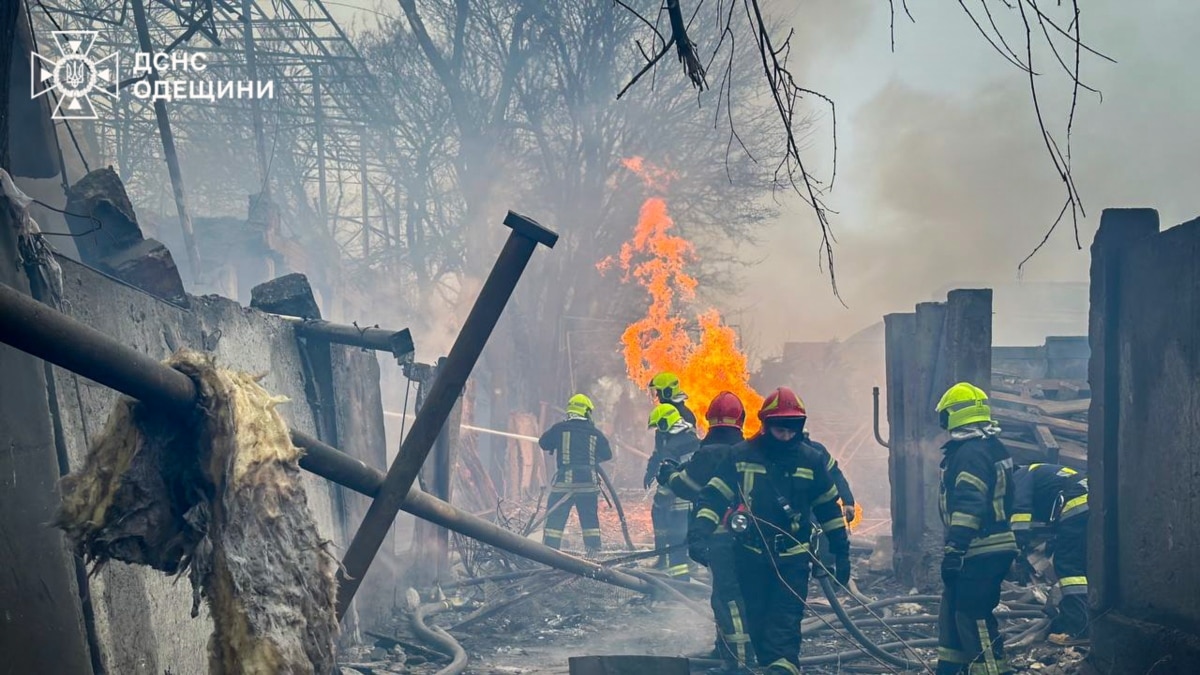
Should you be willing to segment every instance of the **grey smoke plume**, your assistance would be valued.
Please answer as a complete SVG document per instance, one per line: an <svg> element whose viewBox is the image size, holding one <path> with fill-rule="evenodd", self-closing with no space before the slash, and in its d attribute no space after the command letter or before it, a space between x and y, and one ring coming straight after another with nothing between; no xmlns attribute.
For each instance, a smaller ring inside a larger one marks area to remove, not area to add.
<svg viewBox="0 0 1200 675"><path fill-rule="evenodd" d="M910 3L918 23L897 20L897 55L888 54L887 4L877 3L853 49L830 44L817 49L808 72L819 88L839 100L839 179L830 203L841 212L835 219L837 275L849 310L842 308L829 291L828 277L817 270L817 238L802 205L791 210L767 237L766 246L747 255L767 259L751 269L740 300L764 344L847 336L889 312L906 311L952 283L1009 284L1018 281L1017 264L1036 247L1061 206L1063 191L1042 144L1025 77L988 47L953 2L941 7ZM1083 81L1102 90L1104 100L1082 91L1073 136L1074 175L1088 213L1080 223L1081 251L1077 250L1068 221L1024 268L1023 281L1087 281L1088 249L1102 209L1113 205L1158 207L1167 227L1200 214L1200 198L1195 189L1194 149L1200 142L1200 97L1189 73L1200 50L1193 39L1200 8L1177 3L1134 4L1107 0L1084 6L1084 39L1120 63L1083 58ZM1071 87L1049 51L1034 54L1049 124L1061 142ZM824 153L818 131L815 152Z"/></svg>

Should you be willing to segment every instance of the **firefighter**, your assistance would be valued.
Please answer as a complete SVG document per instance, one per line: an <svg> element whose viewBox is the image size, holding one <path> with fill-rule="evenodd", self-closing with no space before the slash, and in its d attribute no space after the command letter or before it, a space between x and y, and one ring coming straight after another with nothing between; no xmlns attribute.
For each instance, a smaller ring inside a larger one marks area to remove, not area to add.
<svg viewBox="0 0 1200 675"><path fill-rule="evenodd" d="M758 414L764 431L738 446L701 492L688 542L703 559L707 539L723 523L733 532L736 570L745 605L747 625L758 662L770 674L798 675L801 644L800 624L805 610L812 559L810 554L811 514L828 535L835 558L835 578L843 585L850 580L849 544L843 515L836 503L837 492L822 456L803 440L802 430L807 416L802 402L792 390L782 386L768 396Z"/></svg>
<svg viewBox="0 0 1200 675"><path fill-rule="evenodd" d="M680 580L690 579L690 572L685 544L687 539L688 518L691 502L674 494L666 483L660 483L653 499L651 512L656 549L671 548L659 560L659 567L664 566L668 575ZM643 485L647 489L653 485L664 462L677 465L688 460L697 449L699 442L693 425L683 418L676 406L670 403L660 403L651 413L648 419L648 427L656 431L655 451L648 461Z"/></svg>
<svg viewBox="0 0 1200 675"><path fill-rule="evenodd" d="M745 608L736 574L732 536L725 526L719 526L703 545L690 546L694 561L709 568L712 575L711 603L717 628L717 637L714 656L724 662L726 671L735 672L755 664L754 653L745 624ZM659 483L668 485L676 495L694 501L699 498L700 491L714 476L718 467L732 455L733 448L744 441L743 430L745 412L743 404L734 393L725 391L717 395L709 405L705 413L708 431L692 458L682 465L675 466L665 461L659 471Z"/></svg>
<svg viewBox="0 0 1200 675"><path fill-rule="evenodd" d="M685 421L695 427L698 419L686 404L688 396L682 389L679 377L671 372L661 372L650 380L649 387L654 393L659 404L668 403L674 405Z"/></svg>
<svg viewBox="0 0 1200 675"><path fill-rule="evenodd" d="M1026 551L1037 533L1044 532L1050 537L1053 550L1053 563L1062 595L1057 616L1051 626L1050 641L1060 644L1077 644L1086 640L1088 630L1087 579L1088 488L1086 475L1068 467L1055 464L1037 463L1017 468L1014 473L1014 503L1010 523L1020 548Z"/></svg>
<svg viewBox="0 0 1200 675"><path fill-rule="evenodd" d="M560 549L564 530L572 508L577 511L586 549L589 554L598 553L601 547L601 533L598 516L598 498L599 488L596 469L598 464L613 459L610 445L605 435L595 427L592 417L594 405L586 395L576 394L569 399L566 408L566 419L555 424L540 437L539 444L543 450L556 456L557 470L547 502L547 515L543 535L543 543L554 549Z"/></svg>
<svg viewBox="0 0 1200 675"><path fill-rule="evenodd" d="M957 673L1000 675L1013 672L1005 660L1003 639L993 612L1000 600L1001 585L1016 556L1017 546L1007 518L1012 510L1012 459L998 436L1000 429L992 419L985 391L963 381L948 389L935 408L941 427L949 432L951 438L943 447L940 508L945 530L945 549L940 571L944 585L939 616L938 675Z"/></svg>

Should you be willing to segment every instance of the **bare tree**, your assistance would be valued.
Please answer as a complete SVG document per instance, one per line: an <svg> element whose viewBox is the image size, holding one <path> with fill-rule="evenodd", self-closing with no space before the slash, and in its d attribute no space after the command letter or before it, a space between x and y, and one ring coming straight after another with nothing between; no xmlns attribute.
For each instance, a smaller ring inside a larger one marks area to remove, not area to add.
<svg viewBox="0 0 1200 675"><path fill-rule="evenodd" d="M477 0L468 4L445 0L404 6L404 18L382 24L357 42L380 72L385 91L401 122L392 137L398 147L394 177L407 235L393 257L404 260L409 294L433 292L448 277L481 275L495 247L482 245L473 260L462 253L479 239L488 240L496 228L478 227L499 209L490 203L501 197L547 222L563 235L555 251L531 267L484 358L496 379L515 369L525 376L492 384L519 408L565 394L569 371L578 365L580 384L620 366L615 341L625 323L641 315L642 291L624 287L616 276L601 277L594 266L631 236L645 192L642 182L621 164L624 158L642 156L676 174L666 193L680 230L699 246L702 264L698 275L714 288L732 278L737 266L732 244L754 238L755 226L772 213L763 200L774 185L752 156L774 152L769 116L749 100L750 88L731 87L727 105L716 111L697 108L687 83L665 83L654 96L631 96L614 105L610 93L642 57L630 43L640 23L607 0L582 0L570 3L530 3L523 0ZM565 317L611 317L615 323L583 340L596 346L575 365L545 355L565 352ZM746 152L721 158L731 141L711 133L714 123L728 124L727 118L749 132Z"/></svg>
<svg viewBox="0 0 1200 675"><path fill-rule="evenodd" d="M760 64L760 83L764 85L777 115L784 146L776 156L776 180L792 189L808 204L816 216L821 232L821 245L834 295L838 294L828 210L822 200L836 182L836 112L832 99L799 83L788 65L794 31L784 34L773 27L763 9L764 0L694 0L690 13L680 0L660 0L653 20L631 0L614 0L643 23L653 47L648 53L637 40L645 64L617 94L620 99L634 84L653 71L668 52L674 50L688 80L698 90L707 89L714 64L722 72L717 88L717 107L726 96L734 65L740 59L749 59ZM978 4L958 1L958 5L998 53L1028 76L1032 100L1047 153L1065 189L1064 205L1030 258L1037 252L1069 211L1078 247L1078 218L1086 214L1071 171L1071 135L1079 90L1096 91L1079 81L1082 52L1112 60L1083 44L1079 1L1050 3L1043 0L979 0ZM810 98L830 108L834 116L834 159L827 183L812 174L805 163L796 131L806 112L805 100ZM1072 95L1062 140L1048 129L1036 80L1035 54L1042 42L1070 80ZM692 36L694 24L718 26L717 39L693 41ZM750 29L752 48L747 50L736 37L739 27ZM1002 29L1001 13L1020 17L1017 29ZM892 48L895 44L896 1L890 0ZM915 21L904 0L900 0L900 9L910 21ZM738 135L731 124L730 134Z"/></svg>

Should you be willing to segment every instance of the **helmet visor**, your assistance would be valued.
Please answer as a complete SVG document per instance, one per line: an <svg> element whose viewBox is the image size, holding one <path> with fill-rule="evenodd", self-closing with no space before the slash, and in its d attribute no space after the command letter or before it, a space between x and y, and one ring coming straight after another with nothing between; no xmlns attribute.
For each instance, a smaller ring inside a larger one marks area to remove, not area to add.
<svg viewBox="0 0 1200 675"><path fill-rule="evenodd" d="M765 425L769 427L773 427L791 430L797 432L802 431L806 421L805 417L778 417L776 418L769 418L765 421Z"/></svg>

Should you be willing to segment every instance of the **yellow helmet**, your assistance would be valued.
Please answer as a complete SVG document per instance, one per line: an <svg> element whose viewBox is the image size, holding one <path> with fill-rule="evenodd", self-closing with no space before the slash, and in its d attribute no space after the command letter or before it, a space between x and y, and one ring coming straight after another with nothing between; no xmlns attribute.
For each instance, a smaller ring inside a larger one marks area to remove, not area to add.
<svg viewBox="0 0 1200 675"><path fill-rule="evenodd" d="M682 419L682 415L676 407L669 403L662 403L654 408L650 414L648 421L648 428L656 429L659 431L666 432Z"/></svg>
<svg viewBox="0 0 1200 675"><path fill-rule="evenodd" d="M942 429L953 430L972 423L992 421L990 408L986 403L988 397L982 389L968 382L959 382L948 389L942 396L935 409L939 416L939 422Z"/></svg>
<svg viewBox="0 0 1200 675"><path fill-rule="evenodd" d="M655 391L661 401L665 402L670 401L679 395L683 393L681 388L680 379L676 374L668 372L661 372L653 377L648 386Z"/></svg>
<svg viewBox="0 0 1200 675"><path fill-rule="evenodd" d="M566 412L570 415L575 415L590 418L595 406L589 397L583 394L574 394L568 401L566 407Z"/></svg>

